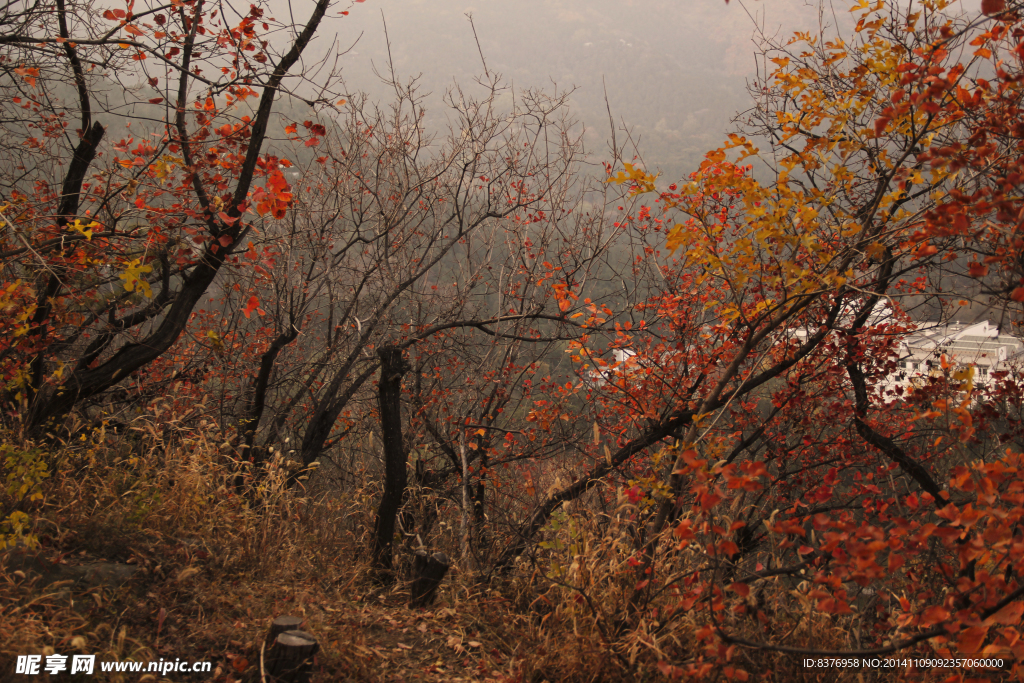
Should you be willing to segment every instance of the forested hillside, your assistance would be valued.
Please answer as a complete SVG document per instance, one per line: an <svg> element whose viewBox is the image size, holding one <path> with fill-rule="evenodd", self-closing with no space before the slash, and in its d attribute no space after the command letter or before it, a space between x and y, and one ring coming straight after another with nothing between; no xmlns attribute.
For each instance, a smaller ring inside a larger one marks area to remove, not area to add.
<svg viewBox="0 0 1024 683"><path fill-rule="evenodd" d="M940 0L808 8L780 0L762 16L740 3L531 2L507 8L407 2L385 12L390 50L371 3L116 3L42 2L0 7L0 615L0 678L177 681L617 681L621 680L1008 681L1021 678L1024 554L1023 370L1016 340L983 364L939 342L912 382L899 382L911 335L969 312L989 316L993 335L1020 334L1024 296L1024 22L1019 1L985 0L980 9Z"/></svg>

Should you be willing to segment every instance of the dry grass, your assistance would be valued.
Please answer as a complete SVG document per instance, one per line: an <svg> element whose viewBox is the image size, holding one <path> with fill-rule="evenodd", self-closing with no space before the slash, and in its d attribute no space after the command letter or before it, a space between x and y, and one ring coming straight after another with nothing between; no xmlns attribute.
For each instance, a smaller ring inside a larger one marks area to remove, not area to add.
<svg viewBox="0 0 1024 683"><path fill-rule="evenodd" d="M675 588L657 592L627 629L623 619L636 577L627 562L628 535L613 523L598 524L594 515L562 513L558 530L549 530L539 555L528 559L510 576L484 584L454 570L431 611L407 609L400 587L385 590L373 582L366 563L366 530L372 527L372 512L362 495L313 501L284 487L285 471L277 469L249 496L237 496L232 484L235 471L222 439L210 425L202 433L150 427L124 437L101 432L44 453L53 475L41 484L42 500L19 504L32 518L45 560L63 566L106 560L139 568L122 588L84 587L57 583L46 586L32 574L0 566L0 680L28 680L13 674L16 654L97 654L97 660L182 659L213 662L213 675L174 675L169 680L257 681L259 646L270 620L284 614L300 616L320 644L315 681L668 681L701 671L712 679L734 667L750 672L752 680L893 680L868 672L811 674L793 656L737 650L721 651L701 636L707 602L682 610L688 558L677 554L659 559L658 573L679 575ZM848 624L795 617L782 597L766 594L760 598L776 632L784 631L817 647L842 647L849 641ZM725 617L736 632L762 639L768 629L750 614ZM89 680L130 681L128 674L95 674ZM152 674L131 680L158 681ZM24 450L30 445L6 440Z"/></svg>

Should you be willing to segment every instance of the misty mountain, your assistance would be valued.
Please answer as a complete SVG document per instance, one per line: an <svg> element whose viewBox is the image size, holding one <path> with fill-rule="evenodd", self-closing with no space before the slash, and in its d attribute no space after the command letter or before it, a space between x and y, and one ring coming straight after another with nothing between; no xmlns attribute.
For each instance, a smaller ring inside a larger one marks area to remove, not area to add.
<svg viewBox="0 0 1024 683"><path fill-rule="evenodd" d="M483 72L480 50L490 71L500 73L515 89L574 90L571 100L572 114L586 127L588 147L597 160L609 159L610 123L604 95L605 86L620 145L626 137L621 128L626 126L649 168L660 168L667 177L678 178L695 169L706 151L720 145L736 113L748 107L747 81L757 77L753 40L757 23L769 34L785 35L817 25L816 11L799 0L774 0L770 3L705 0L639 2L635 0L529 0L513 3L485 0L437 3L424 0L379 0L358 5L336 25L344 28L335 38L340 49L352 48L342 59L347 88L386 100L388 92L374 72L388 72L388 41L394 70L400 82L416 76L428 97L429 125L442 126L442 95L455 83L468 89ZM311 45L314 54L326 54L330 38ZM467 15L472 15L479 43L479 51ZM303 3L296 3L297 17Z"/></svg>

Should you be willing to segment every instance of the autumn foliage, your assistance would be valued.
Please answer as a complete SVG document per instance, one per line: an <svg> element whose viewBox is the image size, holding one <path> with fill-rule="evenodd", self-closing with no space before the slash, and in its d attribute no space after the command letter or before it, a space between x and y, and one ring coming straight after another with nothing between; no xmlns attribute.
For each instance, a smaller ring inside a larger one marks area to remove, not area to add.
<svg viewBox="0 0 1024 683"><path fill-rule="evenodd" d="M758 42L759 73L735 132L686 179L663 179L619 147L594 183L584 177L582 133L566 112L568 93L513 92L485 65L476 88L446 93L451 130L437 136L423 128L424 102L415 85L389 77L396 101L388 108L323 86L311 103L294 70L331 4L322 0L278 52L270 35L283 26L257 4L235 15L189 0L166 6L118 6L93 15L75 5L14 14L2 26L3 143L0 368L7 445L0 521L3 544L64 542L33 532L32 519L60 508L72 473L95 466L116 479L158 467L174 434L176 468L194 457L220 483L189 502L213 534L221 512L267 537L279 511L294 532L292 509L319 510L336 525L352 585L393 585L414 548L444 549L458 564L450 604L483 603L497 642L491 664L504 680L1018 680L1024 655L1024 432L1020 357L983 380L973 367L941 352L921 382L893 387L903 341L919 327L982 306L1004 331L1019 334L1024 296L1024 28L1019 2L984 1L978 14L942 0L910 4L862 0L820 32ZM401 370L404 451L385 465L378 399L382 348ZM382 491L401 503L392 544L374 543L375 570L362 566ZM141 77L122 97L148 115L126 123L103 93L118 68ZM826 671L804 663L836 659L859 663ZM130 457L96 466L103 447Z"/></svg>

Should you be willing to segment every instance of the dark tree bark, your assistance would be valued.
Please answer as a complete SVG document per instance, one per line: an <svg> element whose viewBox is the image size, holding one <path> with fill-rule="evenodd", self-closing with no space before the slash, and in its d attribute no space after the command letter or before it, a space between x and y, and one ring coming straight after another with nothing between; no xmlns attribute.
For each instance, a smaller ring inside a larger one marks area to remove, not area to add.
<svg viewBox="0 0 1024 683"><path fill-rule="evenodd" d="M415 553L413 563L413 576L410 586L410 607L426 607L433 603L437 589L450 567L450 561L444 553L439 552L429 555L425 550L420 550Z"/></svg>
<svg viewBox="0 0 1024 683"><path fill-rule="evenodd" d="M410 368L402 356L402 349L388 344L378 350L381 366L379 385L379 404L385 465L384 491L377 512L373 540L373 562L376 569L384 573L389 573L393 565L393 544L397 515L403 501L407 483L407 455L403 443L401 413L401 379Z"/></svg>
<svg viewBox="0 0 1024 683"><path fill-rule="evenodd" d="M82 118L81 136L75 149L63 182L61 197L57 212L57 224L62 228L73 221L78 210L82 186L87 172L95 157L97 148L105 133L105 128L98 122L92 123L90 101L81 62L71 42L65 42L63 47L73 70L79 95ZM52 271L45 277L47 282L40 290L36 312L32 321L31 337L37 340L40 350L30 363L30 385L33 398L41 386L45 368L44 343L47 328L46 321L52 310L53 301L61 289L61 279L56 271ZM69 38L64 0L57 0L58 18L62 38Z"/></svg>
<svg viewBox="0 0 1024 683"><path fill-rule="evenodd" d="M252 457L256 465L261 464L262 458L257 459L253 451L256 432L259 426L265 407L267 390L276 360L280 352L298 336L298 330L293 323L287 332L278 335L271 344L267 351L262 355L260 368L250 390L251 393L247 402L244 416L240 421L239 427L243 438L244 457Z"/></svg>
<svg viewBox="0 0 1024 683"><path fill-rule="evenodd" d="M319 645L316 639L307 632L299 630L288 630L277 636L266 657L266 681L277 683L310 683L313 657L319 649Z"/></svg>
<svg viewBox="0 0 1024 683"><path fill-rule="evenodd" d="M265 639L265 647L268 649L274 645L278 636L288 631L299 630L304 620L300 617L285 615L274 619L272 623Z"/></svg>

